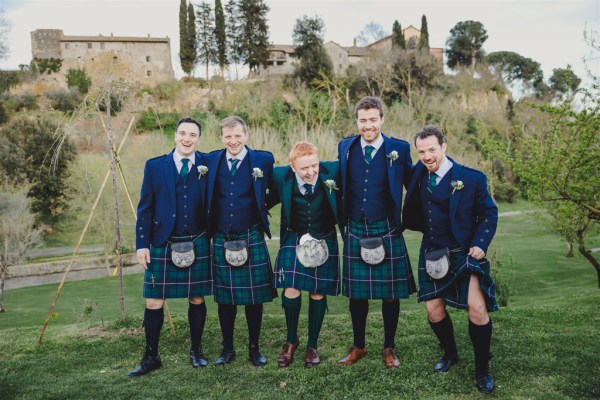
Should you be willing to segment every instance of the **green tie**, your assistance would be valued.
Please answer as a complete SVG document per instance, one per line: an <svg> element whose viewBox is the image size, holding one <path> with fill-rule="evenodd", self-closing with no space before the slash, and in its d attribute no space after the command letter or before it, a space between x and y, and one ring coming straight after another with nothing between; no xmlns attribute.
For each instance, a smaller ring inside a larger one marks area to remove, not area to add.
<svg viewBox="0 0 600 400"><path fill-rule="evenodd" d="M313 193L313 186L310 184L306 183L303 185L306 191L305 194L306 197L311 197Z"/></svg>
<svg viewBox="0 0 600 400"><path fill-rule="evenodd" d="M231 168L230 171L232 176L234 176L237 171L237 164L239 161L239 159L235 158L230 158L229 160L231 164Z"/></svg>
<svg viewBox="0 0 600 400"><path fill-rule="evenodd" d="M185 179L185 178L189 172L189 169L188 164L190 160L187 158L182 158L182 167L180 171L180 176Z"/></svg>
<svg viewBox="0 0 600 400"><path fill-rule="evenodd" d="M432 172L429 174L428 189L431 194L433 187L434 189L437 185L436 178L437 180L438 175L435 173Z"/></svg>
<svg viewBox="0 0 600 400"><path fill-rule="evenodd" d="M366 145L364 151L365 149L365 160L368 164L369 163L372 161L372 153L374 149L374 147L370 145Z"/></svg>

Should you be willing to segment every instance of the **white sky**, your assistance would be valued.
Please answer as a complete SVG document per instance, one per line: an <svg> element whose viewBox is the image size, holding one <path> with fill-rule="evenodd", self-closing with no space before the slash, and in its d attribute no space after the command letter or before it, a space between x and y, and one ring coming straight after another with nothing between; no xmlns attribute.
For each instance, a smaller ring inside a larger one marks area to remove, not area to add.
<svg viewBox="0 0 600 400"><path fill-rule="evenodd" d="M600 0L522 0L518 1L504 0L456 1L355 0L266 0L269 8L270 41L276 44L292 44L291 33L296 20L303 15L322 17L326 25L325 41L332 40L344 46L351 46L355 36L371 21L378 23L390 33L394 20L398 20L404 28L410 25L420 28L422 14L427 16L431 47L444 47L451 28L459 21L473 20L481 22L487 30L489 38L484 45L486 52L506 50L516 52L541 63L546 80L551 74L553 68L563 68L568 64L572 65L576 74L583 79L586 75L583 58L590 55L590 49L583 40L584 29L600 31ZM30 32L36 29L62 29L66 35L89 35L142 36L169 37L171 41L172 62L177 76L183 76L179 64L178 15L180 0L0 0L0 6L12 24L9 59L0 63L0 69L16 69L19 64L28 64L32 58ZM590 66L596 75L600 77L600 60L596 59ZM201 75L205 69L198 67L196 75Z"/></svg>

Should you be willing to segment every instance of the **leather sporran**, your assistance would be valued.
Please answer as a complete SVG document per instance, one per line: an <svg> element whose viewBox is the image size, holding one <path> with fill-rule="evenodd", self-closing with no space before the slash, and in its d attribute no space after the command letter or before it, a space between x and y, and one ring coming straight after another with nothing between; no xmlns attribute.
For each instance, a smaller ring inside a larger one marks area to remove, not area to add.
<svg viewBox="0 0 600 400"><path fill-rule="evenodd" d="M385 250L382 237L368 237L359 239L360 250L361 257L364 262L370 265L377 265L381 263L385 258Z"/></svg>
<svg viewBox="0 0 600 400"><path fill-rule="evenodd" d="M186 242L181 242L171 243L171 259L174 265L179 268L188 268L194 263L195 259L195 247L193 241L188 241Z"/></svg>
<svg viewBox="0 0 600 400"><path fill-rule="evenodd" d="M313 238L309 233L305 233L300 239L299 243L296 247L296 254L299 261L307 268L315 268L322 265L327 261L329 254L327 244L324 240L320 240Z"/></svg>
<svg viewBox="0 0 600 400"><path fill-rule="evenodd" d="M244 265L248 260L248 242L245 240L233 240L229 241L224 241L223 244L225 251L225 258L228 264L234 267L238 267Z"/></svg>
<svg viewBox="0 0 600 400"><path fill-rule="evenodd" d="M446 248L437 249L425 252L425 268L428 275L435 279L441 279L447 276L450 269L450 255L449 248L445 247Z"/></svg>

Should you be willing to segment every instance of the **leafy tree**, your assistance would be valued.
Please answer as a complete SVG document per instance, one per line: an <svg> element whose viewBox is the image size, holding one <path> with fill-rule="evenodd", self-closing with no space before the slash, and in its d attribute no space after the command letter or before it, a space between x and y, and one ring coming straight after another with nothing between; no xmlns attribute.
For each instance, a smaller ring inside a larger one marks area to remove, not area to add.
<svg viewBox="0 0 600 400"><path fill-rule="evenodd" d="M39 221L51 225L56 223L66 210L67 204L65 196L66 190L66 179L69 173L69 166L76 156L75 146L66 137L57 135L58 125L48 117L40 116L34 119L25 117L13 118L0 132L0 171L14 181L29 182L30 186L27 196L32 199L32 209L37 215ZM54 158L55 149L60 146L60 153Z"/></svg>
<svg viewBox="0 0 600 400"><path fill-rule="evenodd" d="M237 65L243 62L243 49L242 51L243 34L241 22L241 17L240 13L239 2L235 0L230 0L225 6L225 27L227 43L226 47L227 55L227 59L234 64L236 73L236 79L238 79L238 72Z"/></svg>
<svg viewBox="0 0 600 400"><path fill-rule="evenodd" d="M205 2L203 2L198 5L197 18L197 40L198 60L204 62L206 78L208 79L209 75L209 66L215 62L216 58L216 40L213 14L211 5Z"/></svg>
<svg viewBox="0 0 600 400"><path fill-rule="evenodd" d="M402 49L406 49L406 43L404 35L402 31L401 24L396 20L393 25L392 34L392 46L395 47Z"/></svg>
<svg viewBox="0 0 600 400"><path fill-rule="evenodd" d="M543 81L543 72L539 63L531 59L514 52L506 51L492 52L486 57L486 61L490 67L494 70L503 83L509 84L517 80L519 80L527 86L539 87L540 81Z"/></svg>
<svg viewBox="0 0 600 400"><path fill-rule="evenodd" d="M322 79L322 75L327 77L331 77L333 69L331 61L323 45L324 21L318 16L312 18L305 16L297 19L293 31L293 39L296 46L295 52L300 61L300 65L295 70L294 75L302 81L308 86L312 84L314 80Z"/></svg>
<svg viewBox="0 0 600 400"><path fill-rule="evenodd" d="M74 68L70 68L67 72L66 76L68 88L76 88L80 94L87 94L91 85L91 80L86 73L84 69Z"/></svg>
<svg viewBox="0 0 600 400"><path fill-rule="evenodd" d="M397 56L393 65L391 82L393 87L385 93L386 101L400 100L405 101L411 108L413 105L412 98L414 93L419 90L435 88L440 86L440 79L443 74L443 71L439 62L436 58L425 52L400 52Z"/></svg>
<svg viewBox="0 0 600 400"><path fill-rule="evenodd" d="M420 37L417 48L420 50L429 50L430 47L429 42L429 36L428 29L427 20L425 15L422 16L421 27L421 32Z"/></svg>
<svg viewBox="0 0 600 400"><path fill-rule="evenodd" d="M600 97L597 86L593 91L581 90L581 104L578 112L573 110L573 96L569 97L556 106L543 105L539 108L552 118L548 128L530 132L523 127L517 138L517 150L512 159L512 166L516 174L526 188L529 198L538 202L544 208L548 210L556 229L568 242L573 240L577 243L579 253L592 264L596 271L600 289L600 263L586 247L586 238L598 233L600 218L600 172L597 167L600 156L600 142L597 137L600 130Z"/></svg>
<svg viewBox="0 0 600 400"><path fill-rule="evenodd" d="M250 72L255 72L261 66L266 66L269 54L269 34L267 20L267 14L270 9L263 0L237 0L238 3L241 27L241 57L244 64L249 66Z"/></svg>
<svg viewBox="0 0 600 400"><path fill-rule="evenodd" d="M582 80L574 73L570 67L565 69L561 68L553 69L553 73L549 80L551 89L558 93L567 94L567 93L576 91L579 86Z"/></svg>
<svg viewBox="0 0 600 400"><path fill-rule="evenodd" d="M373 21L367 23L363 29L357 37L357 44L363 47L375 42L389 35L388 34L383 27L379 24Z"/></svg>
<svg viewBox="0 0 600 400"><path fill-rule="evenodd" d="M216 61L219 66L221 71L221 75L223 75L223 71L225 67L228 63L227 58L227 40L225 30L225 21L224 12L221 0L215 0L215 7L214 11L215 15L215 33L216 55Z"/></svg>
<svg viewBox="0 0 600 400"><path fill-rule="evenodd" d="M446 44L447 64L449 68L464 67L470 67L474 71L476 63L481 61L484 57L484 53L482 49L483 44L488 38L487 32L484 27L479 21L466 21L458 22L450 31L451 36L447 40Z"/></svg>

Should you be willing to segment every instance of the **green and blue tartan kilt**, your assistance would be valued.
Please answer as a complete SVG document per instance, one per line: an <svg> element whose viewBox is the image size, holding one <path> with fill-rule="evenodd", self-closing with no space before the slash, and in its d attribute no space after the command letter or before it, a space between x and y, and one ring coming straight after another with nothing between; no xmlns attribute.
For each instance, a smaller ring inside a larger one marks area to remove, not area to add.
<svg viewBox="0 0 600 400"><path fill-rule="evenodd" d="M342 290L343 295L353 299L389 299L408 298L410 294L417 292L408 254L402 233L395 229L395 224L388 217L388 219L369 224L364 220L359 221L349 220L344 238ZM361 257L359 239L374 236L382 236L386 255L384 260L380 264L373 266L364 262Z"/></svg>
<svg viewBox="0 0 600 400"><path fill-rule="evenodd" d="M144 285L143 294L144 298L166 299L171 298L188 298L204 296L213 294L213 281L210 252L210 243L205 233L195 236L170 237L165 247L150 247L150 262L144 276ZM171 242L191 241L193 239L196 258L194 264L187 268L179 268L174 265L170 258Z"/></svg>
<svg viewBox="0 0 600 400"><path fill-rule="evenodd" d="M215 235L212 244L213 253L214 293L215 302L222 304L238 305L259 304L272 301L276 295L276 291L273 287L273 276L271 263L263 232L255 225L245 233L228 235L218 231ZM248 262L240 267L234 267L228 264L225 258L225 250L223 244L225 240L243 240L248 240Z"/></svg>
<svg viewBox="0 0 600 400"><path fill-rule="evenodd" d="M307 268L303 266L296 256L296 248L300 238L298 234L292 230L288 230L285 241L279 250L275 263L275 288L293 288L311 293L337 296L339 293L339 252L336 232L335 230L322 238L326 242L329 252L329 256L326 262L322 265L315 268Z"/></svg>
<svg viewBox="0 0 600 400"><path fill-rule="evenodd" d="M485 298L488 312L498 311L498 307L495 294L495 284L490 274L490 262L485 258L479 261L469 256L459 247L450 251L450 257L451 269L446 277L441 279L435 279L428 275L425 268L424 249L422 244L419 255L418 274L419 285L418 302L426 301L437 298L443 298L448 305L454 308L468 310L468 292L471 274L473 273L477 274L480 286Z"/></svg>

